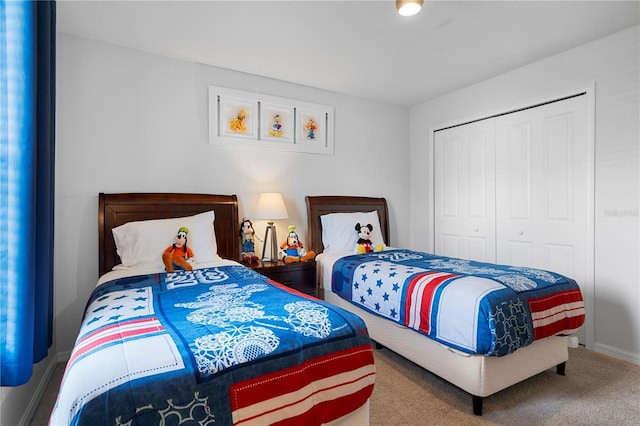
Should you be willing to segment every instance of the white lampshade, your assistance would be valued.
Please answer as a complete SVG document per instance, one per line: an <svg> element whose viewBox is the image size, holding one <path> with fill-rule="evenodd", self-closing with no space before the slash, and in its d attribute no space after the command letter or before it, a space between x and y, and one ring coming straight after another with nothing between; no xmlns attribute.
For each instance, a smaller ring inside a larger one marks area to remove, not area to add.
<svg viewBox="0 0 640 426"><path fill-rule="evenodd" d="M417 14L421 9L423 4L423 0L396 0L396 6L399 14L403 16L411 16Z"/></svg>
<svg viewBox="0 0 640 426"><path fill-rule="evenodd" d="M287 219L288 215L281 193L261 193L259 197L256 209L255 218L263 220L272 220Z"/></svg>

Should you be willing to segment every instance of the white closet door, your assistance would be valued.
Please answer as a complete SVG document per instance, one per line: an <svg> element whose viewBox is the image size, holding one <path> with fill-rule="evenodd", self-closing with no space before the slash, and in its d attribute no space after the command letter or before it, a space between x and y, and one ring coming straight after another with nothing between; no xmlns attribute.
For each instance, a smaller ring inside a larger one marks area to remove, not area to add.
<svg viewBox="0 0 640 426"><path fill-rule="evenodd" d="M497 263L528 266L550 270L569 276L580 282L586 282L587 183L587 174L586 95L573 98L497 117L496 126L496 207Z"/></svg>
<svg viewBox="0 0 640 426"><path fill-rule="evenodd" d="M491 118L470 124L437 131L435 137L435 253L446 256L492 262L496 260L495 235L495 183L494 178L495 160L495 119Z"/></svg>
<svg viewBox="0 0 640 426"><path fill-rule="evenodd" d="M469 124L438 131L434 134L435 253L447 256L551 270L575 279L582 288L588 315L592 311L593 278L590 271L589 250L593 250L592 233L588 221L592 208L592 173L588 163L593 147L587 139L587 95L575 97ZM585 337L594 333L584 328L577 333L581 342L592 345Z"/></svg>

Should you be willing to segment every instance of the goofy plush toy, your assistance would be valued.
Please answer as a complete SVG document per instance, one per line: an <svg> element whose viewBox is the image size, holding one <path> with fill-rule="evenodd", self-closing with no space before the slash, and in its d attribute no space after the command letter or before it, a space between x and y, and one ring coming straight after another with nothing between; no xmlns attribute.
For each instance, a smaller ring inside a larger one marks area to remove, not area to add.
<svg viewBox="0 0 640 426"><path fill-rule="evenodd" d="M187 245L187 235L190 231L185 227L180 227L174 239L174 241L172 245L166 248L162 256L163 263L167 272L174 272L175 269L192 271L192 265L187 261L195 256L194 255L191 249Z"/></svg>
<svg viewBox="0 0 640 426"><path fill-rule="evenodd" d="M255 233L252 222L246 217L242 219L240 230L239 233L242 243L242 262L249 263L258 263L259 259L255 251L255 238L262 242L262 239L258 237Z"/></svg>
<svg viewBox="0 0 640 426"><path fill-rule="evenodd" d="M283 252L282 258L285 263L293 263L304 262L315 258L315 252L311 251L307 252L303 247L303 245L295 231L295 226L291 225L288 228L289 232L285 241L280 245Z"/></svg>

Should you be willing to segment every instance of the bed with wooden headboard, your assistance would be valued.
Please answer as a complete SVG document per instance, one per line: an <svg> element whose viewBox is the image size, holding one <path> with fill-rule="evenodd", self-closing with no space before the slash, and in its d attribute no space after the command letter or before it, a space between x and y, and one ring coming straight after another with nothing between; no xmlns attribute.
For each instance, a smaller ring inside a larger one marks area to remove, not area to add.
<svg viewBox="0 0 640 426"><path fill-rule="evenodd" d="M213 210L215 214L215 220L214 224L219 256L227 259L238 260L240 255L240 240L238 236L238 201L236 195L224 195L173 193L118 193L112 194L100 193L98 197L98 236L99 272L100 276L109 271L120 262L112 232L114 228L129 222L183 217Z"/></svg>
<svg viewBox="0 0 640 426"><path fill-rule="evenodd" d="M334 304L359 315L366 323L372 340L410 360L467 392L472 396L473 412L481 416L484 398L548 369L555 367L558 373L563 375L565 363L568 359L567 338L563 336L553 336L538 340L505 356L488 356L464 353L449 347L411 329L364 309L337 295L332 289L333 264L339 260L331 253L324 253L322 222L322 216L335 213L377 212L380 222L381 233L385 244L389 245L389 215L387 201L383 198L340 196L306 196L308 230L308 245L318 254L316 258L318 273L319 294L323 295L325 301Z"/></svg>
<svg viewBox="0 0 640 426"><path fill-rule="evenodd" d="M389 217L388 206L385 198L364 197L354 196L307 196L305 200L307 208L308 230L308 246L317 253L322 253L324 249L322 238L322 229L321 216L332 213L350 213L376 211L380 220L381 232L385 243L389 245Z"/></svg>
<svg viewBox="0 0 640 426"><path fill-rule="evenodd" d="M155 424L176 423L188 418L195 424L250 424L335 422L339 424L367 424L369 419L369 400L375 380L375 368L370 340L363 322L356 316L275 282L238 263L240 244L237 197L233 195L162 193L100 194L98 199L99 262L100 281L87 303L79 334L67 365L50 424ZM197 247L217 248L217 254L210 263L196 263L194 269L166 273L162 264L140 267L134 262L123 264L118 252L124 243L135 243L133 252L157 252L146 247L150 241L157 242L158 229L170 226L169 235L163 232L158 257L183 223L191 224L187 240L194 248L195 258L207 257L195 251ZM211 245L198 245L191 236L199 231ZM121 239L114 240L115 229Z"/></svg>

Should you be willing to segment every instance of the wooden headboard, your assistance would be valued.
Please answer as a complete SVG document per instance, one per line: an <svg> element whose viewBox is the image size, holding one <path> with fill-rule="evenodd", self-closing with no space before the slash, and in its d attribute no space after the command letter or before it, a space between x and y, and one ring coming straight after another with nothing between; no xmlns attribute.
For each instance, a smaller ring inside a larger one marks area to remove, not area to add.
<svg viewBox="0 0 640 426"><path fill-rule="evenodd" d="M385 244L389 245L389 218L387 202L385 198L380 198L349 196L306 196L308 236L307 234L307 244L309 248L317 253L321 253L324 248L322 240L322 235L321 216L330 213L348 213L377 211L380 221L381 231Z"/></svg>
<svg viewBox="0 0 640 426"><path fill-rule="evenodd" d="M238 260L240 255L240 246L237 195L218 195L175 193L123 193L111 194L99 193L98 223L99 241L99 272L100 276L109 271L116 265L120 263L112 233L112 229L127 222L144 220L173 218L193 215L211 210L215 210L215 221L214 225L218 251L219 255L224 258Z"/></svg>

